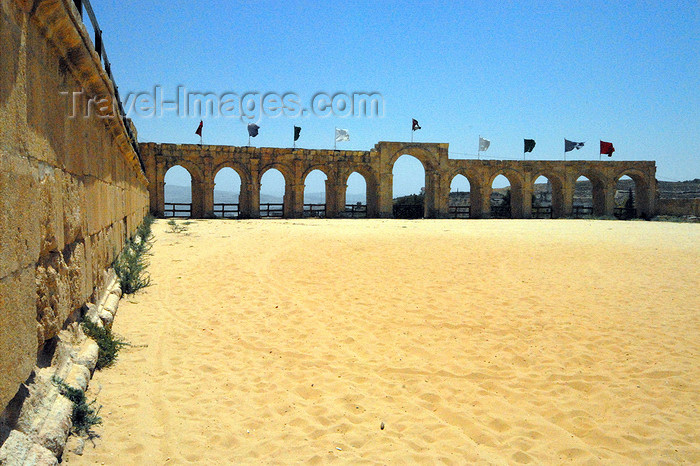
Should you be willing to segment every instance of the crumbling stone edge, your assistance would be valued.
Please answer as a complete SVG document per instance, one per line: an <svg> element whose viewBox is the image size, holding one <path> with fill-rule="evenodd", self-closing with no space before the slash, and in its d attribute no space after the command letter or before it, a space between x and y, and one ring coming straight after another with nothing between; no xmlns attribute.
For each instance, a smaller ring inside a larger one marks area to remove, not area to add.
<svg viewBox="0 0 700 466"><path fill-rule="evenodd" d="M26 395L21 403L15 423L4 443L0 447L0 465L4 466L27 465L57 465L61 459L72 427L73 403L60 393L58 387L51 381L54 376L62 380L68 385L82 391L86 391L98 359L98 345L83 333L78 321L69 324L57 335L50 363L41 368L39 361L31 377L19 391ZM82 309L84 318L101 327L105 326L111 328L122 293L118 280L114 272L110 270L110 279L98 304L86 303ZM76 448L82 452L82 442L78 440Z"/></svg>

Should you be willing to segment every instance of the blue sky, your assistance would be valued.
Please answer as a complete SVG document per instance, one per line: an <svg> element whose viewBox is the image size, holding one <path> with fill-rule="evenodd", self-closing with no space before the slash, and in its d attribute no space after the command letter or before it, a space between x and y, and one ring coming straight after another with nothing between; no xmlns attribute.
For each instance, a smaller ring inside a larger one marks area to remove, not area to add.
<svg viewBox="0 0 700 466"><path fill-rule="evenodd" d="M93 1L117 83L124 101L129 92L151 92L159 84L166 98L174 97L180 85L191 91L217 93L296 93L305 106L315 93L378 92L384 99L384 116L377 118L320 116L262 118L260 134L252 143L257 146L290 147L293 124L303 127L299 147L332 149L334 127L347 128L352 138L338 147L353 150L368 150L381 140L411 140L410 121L415 117L423 128L415 133L416 141L449 142L451 158L475 157L479 134L492 141L485 157L522 159L523 137L537 140L532 159L563 159L563 138L586 142L584 149L566 155L571 159L598 160L598 140L612 141L616 148L613 160L656 160L659 180L682 180L700 177L700 156L696 142L700 135L700 5L697 1L649 2L411 2L198 1ZM200 116L182 118L167 110L160 118L133 116L141 141L199 143L195 132ZM240 118L204 117L204 143L247 145L246 125ZM421 173L406 167L405 185L422 185Z"/></svg>

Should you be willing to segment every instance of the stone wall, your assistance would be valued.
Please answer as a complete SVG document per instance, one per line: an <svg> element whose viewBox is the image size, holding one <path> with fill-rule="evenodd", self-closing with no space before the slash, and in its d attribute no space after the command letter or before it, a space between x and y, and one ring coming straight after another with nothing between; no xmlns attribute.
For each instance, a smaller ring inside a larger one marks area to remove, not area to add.
<svg viewBox="0 0 700 466"><path fill-rule="evenodd" d="M700 217L700 199L662 199L657 200L658 215L678 216L691 216Z"/></svg>
<svg viewBox="0 0 700 466"><path fill-rule="evenodd" d="M147 182L121 118L71 117L72 98L61 93L85 90L86 94L76 100L85 109L88 98L96 95L114 97L114 87L102 66L73 2L68 0L0 0L0 263L0 413L30 375L37 360L38 351L63 328L70 316L85 302L95 298L103 283L106 269L148 210Z"/></svg>

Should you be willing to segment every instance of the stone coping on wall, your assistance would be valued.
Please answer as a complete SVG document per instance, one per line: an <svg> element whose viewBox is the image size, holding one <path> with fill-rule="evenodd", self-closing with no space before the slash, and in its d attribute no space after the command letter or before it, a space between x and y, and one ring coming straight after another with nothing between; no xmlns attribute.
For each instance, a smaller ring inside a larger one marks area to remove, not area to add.
<svg viewBox="0 0 700 466"><path fill-rule="evenodd" d="M89 95L115 100L114 84L103 67L99 56L95 50L87 30L75 5L72 0L26 0L28 1L17 1L23 11L31 12L30 16L67 64L72 74ZM102 119L128 163L145 186L149 184L142 167L138 155L133 147L122 117L116 116Z"/></svg>

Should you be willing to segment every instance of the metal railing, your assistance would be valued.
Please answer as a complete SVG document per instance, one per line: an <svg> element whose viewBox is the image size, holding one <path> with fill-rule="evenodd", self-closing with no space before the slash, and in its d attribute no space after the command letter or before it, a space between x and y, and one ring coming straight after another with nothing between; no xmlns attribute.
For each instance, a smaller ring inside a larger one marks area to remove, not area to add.
<svg viewBox="0 0 700 466"><path fill-rule="evenodd" d="M536 219L549 219L553 218L552 213L552 206L532 206L531 218Z"/></svg>
<svg viewBox="0 0 700 466"><path fill-rule="evenodd" d="M572 214L570 215L574 218L582 218L591 217L593 214L593 207L588 206L574 205L572 209Z"/></svg>
<svg viewBox="0 0 700 466"><path fill-rule="evenodd" d="M511 213L511 209L510 205L492 205L490 211L491 209L491 217L501 219L508 219L512 217Z"/></svg>
<svg viewBox="0 0 700 466"><path fill-rule="evenodd" d="M303 218L309 218L311 217L316 218L322 218L326 216L326 204L303 204Z"/></svg>
<svg viewBox="0 0 700 466"><path fill-rule="evenodd" d="M449 205L449 213L452 218L470 218L470 206L466 205Z"/></svg>
<svg viewBox="0 0 700 466"><path fill-rule="evenodd" d="M111 70L111 64L107 56L102 37L102 31L99 26L96 16L89 0L73 0L76 7L84 24L83 7L87 14L94 31L94 47L101 61L105 71L113 84L114 92L114 96L117 103L117 109L126 131L130 142L137 156L142 169L145 173L145 166L141 156L136 136L132 132L131 127L123 107L119 94L118 88Z"/></svg>
<svg viewBox="0 0 700 466"><path fill-rule="evenodd" d="M260 203L260 218L280 217L284 216L284 203Z"/></svg>
<svg viewBox="0 0 700 466"><path fill-rule="evenodd" d="M240 216L239 205L238 203L214 203L214 207L213 212L215 216L222 218L237 218Z"/></svg>
<svg viewBox="0 0 700 466"><path fill-rule="evenodd" d="M343 217L352 218L367 218L367 205L363 204L346 204L344 212L340 215Z"/></svg>
<svg viewBox="0 0 700 466"><path fill-rule="evenodd" d="M164 206L163 217L191 217L192 207L192 203L165 203Z"/></svg>

